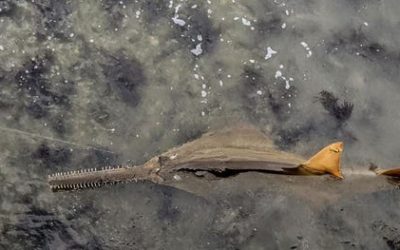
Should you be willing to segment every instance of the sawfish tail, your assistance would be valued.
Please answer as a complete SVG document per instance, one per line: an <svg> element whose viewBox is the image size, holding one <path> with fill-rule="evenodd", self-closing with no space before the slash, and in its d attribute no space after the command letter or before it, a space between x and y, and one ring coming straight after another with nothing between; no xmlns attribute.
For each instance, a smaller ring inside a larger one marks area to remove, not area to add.
<svg viewBox="0 0 400 250"><path fill-rule="evenodd" d="M81 189L92 188L100 187L109 184L114 184L122 182L142 180L149 179L149 170L141 166L136 167L105 167L101 169L90 169L80 170L65 172L61 172L53 174L48 176L48 183L51 190L55 192L60 191L64 191Z"/></svg>
<svg viewBox="0 0 400 250"><path fill-rule="evenodd" d="M329 174L337 178L342 179L344 178L341 169L341 157L343 150L343 142L336 142L327 146L322 149L308 160L296 168L285 168L284 170L292 174L303 175L318 175Z"/></svg>
<svg viewBox="0 0 400 250"><path fill-rule="evenodd" d="M369 170L373 172L377 175L381 175L384 171L384 170L379 168L378 166L374 164L370 164Z"/></svg>
<svg viewBox="0 0 400 250"><path fill-rule="evenodd" d="M368 170L374 171L373 172L378 175L382 175L394 177L400 177L400 168L384 169L382 169L377 166L373 164L372 163Z"/></svg>

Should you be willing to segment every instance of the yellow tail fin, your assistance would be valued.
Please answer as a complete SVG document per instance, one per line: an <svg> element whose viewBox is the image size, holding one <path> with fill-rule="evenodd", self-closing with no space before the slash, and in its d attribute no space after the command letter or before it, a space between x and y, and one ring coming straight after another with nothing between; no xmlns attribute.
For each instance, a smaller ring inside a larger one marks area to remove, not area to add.
<svg viewBox="0 0 400 250"><path fill-rule="evenodd" d="M343 142L337 142L329 145L325 147L307 161L300 166L313 174L330 174L338 178L342 179L344 178L341 172L341 157L343 150Z"/></svg>

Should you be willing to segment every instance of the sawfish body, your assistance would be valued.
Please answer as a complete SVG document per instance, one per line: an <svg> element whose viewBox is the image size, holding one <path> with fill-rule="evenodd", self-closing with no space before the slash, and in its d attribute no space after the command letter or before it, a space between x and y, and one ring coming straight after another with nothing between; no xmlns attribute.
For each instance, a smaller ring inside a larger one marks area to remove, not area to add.
<svg viewBox="0 0 400 250"><path fill-rule="evenodd" d="M185 176L190 175L205 179L214 178L220 178L247 172L255 172L290 175L318 175L329 174L343 179L340 168L340 159L343 148L343 143L339 142L329 145L308 160L299 155L278 150L269 137L251 125L244 125L207 133L197 139L170 150L158 156L152 158L144 164L139 166L81 170L53 174L47 178L52 191L70 190L101 186L105 184L132 181L147 180L155 183L177 187L179 183L185 181Z"/></svg>

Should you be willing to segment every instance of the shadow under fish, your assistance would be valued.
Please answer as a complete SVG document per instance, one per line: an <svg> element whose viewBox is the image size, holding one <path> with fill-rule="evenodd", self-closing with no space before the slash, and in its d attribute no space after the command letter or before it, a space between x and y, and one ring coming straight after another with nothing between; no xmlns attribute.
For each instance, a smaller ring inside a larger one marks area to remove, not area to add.
<svg viewBox="0 0 400 250"><path fill-rule="evenodd" d="M158 184L181 188L180 183L192 180L184 177L189 175L204 179L214 179L225 178L247 172L287 175L330 175L339 179L343 179L340 163L343 146L343 142L336 142L327 146L307 160L301 156L291 153L278 150L270 138L255 127L248 125L242 125L231 128L226 128L218 131L206 133L200 138L177 147L151 159L143 165L130 167L108 167L100 169L92 169L72 171L52 174L48 178L48 182L52 191L59 191L74 190L104 186L104 185L130 181L149 181Z"/></svg>

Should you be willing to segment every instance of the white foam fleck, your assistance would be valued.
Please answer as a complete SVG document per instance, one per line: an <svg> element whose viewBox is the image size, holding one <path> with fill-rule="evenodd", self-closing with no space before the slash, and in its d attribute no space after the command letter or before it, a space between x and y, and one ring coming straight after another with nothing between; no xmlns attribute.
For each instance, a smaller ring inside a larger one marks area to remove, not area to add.
<svg viewBox="0 0 400 250"><path fill-rule="evenodd" d="M260 90L259 89L256 93L259 95L262 95L262 91Z"/></svg>
<svg viewBox="0 0 400 250"><path fill-rule="evenodd" d="M0 47L0 51L4 51L4 48L1 44Z"/></svg>
<svg viewBox="0 0 400 250"><path fill-rule="evenodd" d="M207 96L207 92L203 90L201 91L201 95L203 98Z"/></svg>
<svg viewBox="0 0 400 250"><path fill-rule="evenodd" d="M265 56L265 60L266 60L270 59L273 55L277 53L278 52L272 49L272 48L268 46L267 49L267 54Z"/></svg>
<svg viewBox="0 0 400 250"><path fill-rule="evenodd" d="M242 19L242 24L246 26L250 26L251 24L251 22L245 18L243 16L242 18L241 21Z"/></svg>
<svg viewBox="0 0 400 250"><path fill-rule="evenodd" d="M291 77L287 78L288 77L283 76L282 72L279 70L277 70L275 74L275 78L277 79L279 78L285 81L285 89L289 89L291 87L290 85L290 81L294 81L295 80ZM284 68L283 67L283 65L280 65L280 69Z"/></svg>
<svg viewBox="0 0 400 250"><path fill-rule="evenodd" d="M223 81L221 80L219 80L219 84L222 88L223 85Z"/></svg>
<svg viewBox="0 0 400 250"><path fill-rule="evenodd" d="M202 41L203 40L201 35L197 35L197 39L198 41Z"/></svg>
<svg viewBox="0 0 400 250"><path fill-rule="evenodd" d="M285 21L283 24L282 22L281 28L284 29L285 29L287 25Z"/></svg>
<svg viewBox="0 0 400 250"><path fill-rule="evenodd" d="M287 89L291 88L290 87L290 85L288 80L285 80L285 84L286 82L285 87Z"/></svg>
<svg viewBox="0 0 400 250"><path fill-rule="evenodd" d="M250 59L249 62L251 63L255 63L255 60L254 59Z"/></svg>
<svg viewBox="0 0 400 250"><path fill-rule="evenodd" d="M368 22L364 22L363 24L368 27L369 23L368 25Z"/></svg>
<svg viewBox="0 0 400 250"><path fill-rule="evenodd" d="M175 14L177 14L181 6L181 4L178 4L175 8Z"/></svg>
<svg viewBox="0 0 400 250"><path fill-rule="evenodd" d="M180 26L184 26L186 23L183 19L179 19L178 16L173 16L175 17L172 17L173 22L178 25Z"/></svg>
<svg viewBox="0 0 400 250"><path fill-rule="evenodd" d="M191 53L197 56L201 55L203 51L201 47L201 43L200 43L196 45L195 49L190 50Z"/></svg>
<svg viewBox="0 0 400 250"><path fill-rule="evenodd" d="M306 58L307 57L311 57L312 53L312 52L307 43L303 41L300 43L303 47L304 47L307 52Z"/></svg>
<svg viewBox="0 0 400 250"><path fill-rule="evenodd" d="M282 76L282 72L279 70L277 70L275 74L275 78L283 77Z"/></svg>

